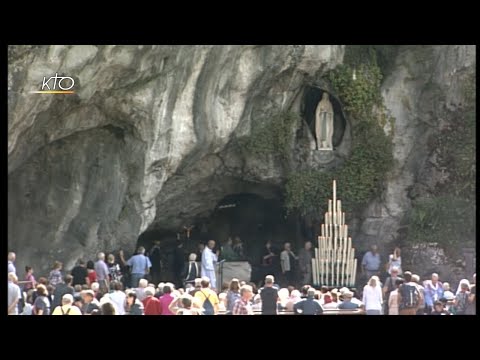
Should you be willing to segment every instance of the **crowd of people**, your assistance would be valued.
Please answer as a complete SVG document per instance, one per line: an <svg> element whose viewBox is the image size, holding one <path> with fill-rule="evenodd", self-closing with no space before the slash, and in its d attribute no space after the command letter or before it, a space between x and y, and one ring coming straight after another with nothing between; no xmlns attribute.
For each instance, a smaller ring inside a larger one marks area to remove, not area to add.
<svg viewBox="0 0 480 360"><path fill-rule="evenodd" d="M298 256L292 251L290 243L286 243L282 252L277 255L268 242L262 257L265 273L260 284L244 279L233 279L227 284L216 284L215 265L222 257L221 253L229 243L217 250L214 241L210 239L200 254L191 253L179 279L168 282L155 283L152 276L153 263L143 247L139 247L136 254L125 261L122 251L118 255L118 262L114 254L98 253L96 262L79 260L74 268L65 273L61 262L55 262L48 276L36 279L32 267L26 266L23 280L19 280L15 265L16 255L12 251L8 255L8 315L247 315L254 314L271 315L287 313L309 315L320 315L329 311L353 311L370 315L468 315L476 313L476 291L474 274L471 283L466 279L461 280L455 292L446 281L442 283L436 273L423 282L418 275L402 270L400 249L396 248L389 257L385 268L388 276L380 280L380 256L375 245L363 256L361 273L367 284L362 289L343 287L313 286L311 270L311 242L306 242ZM274 273L272 266L277 256L280 264L279 274ZM233 257L235 252L227 247L227 256Z"/></svg>

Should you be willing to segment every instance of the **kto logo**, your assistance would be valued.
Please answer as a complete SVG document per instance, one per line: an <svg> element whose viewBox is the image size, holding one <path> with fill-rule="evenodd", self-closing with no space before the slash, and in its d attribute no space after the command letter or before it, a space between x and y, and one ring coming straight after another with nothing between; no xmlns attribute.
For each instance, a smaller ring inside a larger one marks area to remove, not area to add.
<svg viewBox="0 0 480 360"><path fill-rule="evenodd" d="M42 87L40 91L34 91L31 93L54 94L74 94L73 88L75 84L74 78L70 77L66 77L58 76L58 72L56 74L48 79L45 76L43 79Z"/></svg>

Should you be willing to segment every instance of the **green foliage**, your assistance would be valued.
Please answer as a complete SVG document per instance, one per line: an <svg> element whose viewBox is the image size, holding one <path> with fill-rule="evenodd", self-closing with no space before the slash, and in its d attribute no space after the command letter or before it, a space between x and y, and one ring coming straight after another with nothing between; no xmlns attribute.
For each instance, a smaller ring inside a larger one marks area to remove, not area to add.
<svg viewBox="0 0 480 360"><path fill-rule="evenodd" d="M459 114L452 125L444 129L437 138L434 145L438 155L439 165L448 171L449 175L449 180L438 188L441 193L451 193L464 198L471 198L476 189L476 113L472 110L464 114Z"/></svg>
<svg viewBox="0 0 480 360"><path fill-rule="evenodd" d="M450 254L456 254L455 251L459 250L459 244L473 246L475 241L475 207L470 200L460 198L451 194L432 198L425 198L418 201L413 204L413 208L408 217L408 243L415 243L436 242L443 248L449 251Z"/></svg>
<svg viewBox="0 0 480 360"><path fill-rule="evenodd" d="M239 144L245 153L255 156L263 157L267 155L277 155L286 161L291 155L295 131L298 127L300 122L298 115L290 112L282 112L267 120L252 121L252 127L250 136L239 140Z"/></svg>
<svg viewBox="0 0 480 360"><path fill-rule="evenodd" d="M341 65L332 71L328 73L327 77L336 91L338 96L343 101L345 108L343 108L355 118L365 120L369 120L372 115L372 109L375 104L381 104L380 86L382 77L379 67L375 65L368 65L362 64L354 68L348 65ZM353 79L353 73L355 69L356 79Z"/></svg>
<svg viewBox="0 0 480 360"><path fill-rule="evenodd" d="M381 186L386 174L393 164L392 143L390 137L385 134L383 128L388 122L392 124L393 119L387 114L380 93L380 87L382 76L380 70L371 54L371 50L367 49L356 58L356 80L353 80L353 68L349 65L342 65L327 74L327 78L344 105L345 110L352 120L352 149L351 154L342 167L332 172L328 173L313 170L291 174L287 181L286 188L286 207L291 210L296 209L304 213L325 211L326 199L331 198L333 178L338 181L337 194L342 201L345 207L354 210L363 206L370 200L372 196L381 192Z"/></svg>
<svg viewBox="0 0 480 360"><path fill-rule="evenodd" d="M473 73L464 83L464 107L456 112L448 124L434 139L430 144L436 153L439 167L444 169L448 176L445 181L437 186L433 198L419 199L412 204L412 209L408 217L408 230L406 242L410 243L429 242L437 242L450 256L458 256L462 246L474 246L476 237L475 229L476 199L476 124L475 101L475 78Z"/></svg>
<svg viewBox="0 0 480 360"><path fill-rule="evenodd" d="M468 75L463 83L463 94L467 107L472 107L475 105L476 99L476 78L475 73L472 73Z"/></svg>
<svg viewBox="0 0 480 360"><path fill-rule="evenodd" d="M338 184L337 189L337 197L341 199L345 207L353 211L365 205L372 196L381 191L381 185L386 173L390 169L393 162L392 147L391 141L384 133L382 128L378 124L360 123L356 131L356 138L350 157L340 169L328 173L312 170L291 174L287 180L286 189L286 205L289 210L297 209L304 213L323 213L326 209L326 200L332 197L332 182L335 178Z"/></svg>
<svg viewBox="0 0 480 360"><path fill-rule="evenodd" d="M393 67L400 45L349 45L345 47L344 64L353 67L357 67L361 65L373 65L379 68L384 77L390 72Z"/></svg>

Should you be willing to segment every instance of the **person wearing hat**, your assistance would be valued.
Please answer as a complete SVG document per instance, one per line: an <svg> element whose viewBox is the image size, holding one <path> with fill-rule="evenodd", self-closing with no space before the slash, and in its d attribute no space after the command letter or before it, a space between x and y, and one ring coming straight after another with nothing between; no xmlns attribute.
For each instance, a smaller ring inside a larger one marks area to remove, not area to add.
<svg viewBox="0 0 480 360"><path fill-rule="evenodd" d="M343 292L343 302L337 307L340 309L355 309L359 308L358 304L354 303L351 301L353 297L353 292L352 292L347 289L347 290Z"/></svg>
<svg viewBox="0 0 480 360"><path fill-rule="evenodd" d="M54 310L52 314L53 315L82 315L81 311L77 306L73 305L74 300L73 295L69 294L65 294L62 298L62 305L57 306Z"/></svg>
<svg viewBox="0 0 480 360"><path fill-rule="evenodd" d="M323 314L323 308L318 301L314 299L315 293L315 288L309 288L307 292L307 298L299 301L294 304L293 309L295 314L308 315L319 315Z"/></svg>

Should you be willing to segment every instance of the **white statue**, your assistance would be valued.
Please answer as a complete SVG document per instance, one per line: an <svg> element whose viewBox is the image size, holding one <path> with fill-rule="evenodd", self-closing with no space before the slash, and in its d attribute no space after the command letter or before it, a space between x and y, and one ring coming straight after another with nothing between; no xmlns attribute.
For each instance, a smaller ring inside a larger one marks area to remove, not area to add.
<svg viewBox="0 0 480 360"><path fill-rule="evenodd" d="M333 127L334 116L333 107L329 99L328 93L324 92L322 99L317 106L315 116L315 130L317 150L333 150L333 146L332 141L334 126Z"/></svg>

